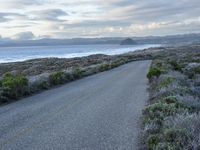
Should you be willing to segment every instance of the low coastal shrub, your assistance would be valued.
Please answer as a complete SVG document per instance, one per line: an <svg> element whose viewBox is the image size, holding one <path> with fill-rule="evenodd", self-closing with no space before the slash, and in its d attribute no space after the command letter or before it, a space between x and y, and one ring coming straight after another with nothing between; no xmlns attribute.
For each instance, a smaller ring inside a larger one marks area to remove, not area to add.
<svg viewBox="0 0 200 150"><path fill-rule="evenodd" d="M39 79L41 80L35 81L35 82L30 84L29 86L30 92L30 94L35 93L40 91L49 89L51 85L50 84L47 80Z"/></svg>
<svg viewBox="0 0 200 150"><path fill-rule="evenodd" d="M183 66L179 63L181 62L177 62L176 60L172 60L169 62L170 64L173 68L173 70L180 71L182 71Z"/></svg>
<svg viewBox="0 0 200 150"><path fill-rule="evenodd" d="M99 66L99 71L102 72L110 69L110 64L106 63L104 63Z"/></svg>
<svg viewBox="0 0 200 150"><path fill-rule="evenodd" d="M168 77L164 79L160 82L159 88L164 88L168 87L171 83L175 81L175 79L171 77Z"/></svg>
<svg viewBox="0 0 200 150"><path fill-rule="evenodd" d="M45 90L50 88L56 85L64 84L65 83L79 79L83 77L114 68L124 64L129 61L125 58L115 58L114 60L110 61L107 60L96 63L88 67L82 68L78 65L73 67L71 70L65 71L60 71L54 72L49 75L50 74L44 75L39 76L41 77L34 78L29 79L30 81L23 75L13 75L10 73L5 74L3 78L3 79L0 80L0 103L9 102L9 101L18 99L21 97Z"/></svg>
<svg viewBox="0 0 200 150"><path fill-rule="evenodd" d="M175 128L184 129L187 134L188 134L189 138L187 142L185 144L186 149L192 149L196 150L200 148L200 138L199 140L200 132L200 114L198 113L195 113L191 114L183 114L172 116L166 119L164 123L165 128Z"/></svg>
<svg viewBox="0 0 200 150"><path fill-rule="evenodd" d="M154 77L159 77L161 74L161 70L157 68L150 68L150 69L147 75L147 78L150 79Z"/></svg>
<svg viewBox="0 0 200 150"><path fill-rule="evenodd" d="M50 86L51 85L57 85L62 84L66 82L66 77L64 72L60 71L58 72L52 73L49 77Z"/></svg>
<svg viewBox="0 0 200 150"><path fill-rule="evenodd" d="M157 146L160 141L160 135L158 134L153 134L155 135L150 135L147 140L149 150L154 150L156 146Z"/></svg>
<svg viewBox="0 0 200 150"><path fill-rule="evenodd" d="M184 108L179 105L178 105L175 103L170 103L170 104L159 102L160 103L156 103L149 106L144 110L145 120L144 119L145 123L146 123L156 119L161 120L165 120L163 119L167 117L168 116L170 116L175 114L179 112L185 112Z"/></svg>
<svg viewBox="0 0 200 150"><path fill-rule="evenodd" d="M74 67L72 71L72 74L73 80L78 79L80 79L82 76L83 78L84 70L79 67L79 66L76 67Z"/></svg>
<svg viewBox="0 0 200 150"><path fill-rule="evenodd" d="M6 87L2 87L1 85L0 90L0 104L3 103L7 102L9 99L10 89Z"/></svg>
<svg viewBox="0 0 200 150"><path fill-rule="evenodd" d="M25 95L29 92L28 89L28 80L25 76L21 75L15 75L17 76L10 74L12 73L7 73L7 75L6 73L1 81L1 89L4 89L0 91L3 91L1 92L3 96L1 97L4 97L8 99L16 99L20 98L20 97Z"/></svg>
<svg viewBox="0 0 200 150"><path fill-rule="evenodd" d="M177 147L171 143L165 142L160 142L162 143L158 143L155 147L154 150L180 150L178 149L177 148Z"/></svg>
<svg viewBox="0 0 200 150"><path fill-rule="evenodd" d="M186 73L190 79L194 79L197 74L200 74L200 66L198 67L196 67L191 69Z"/></svg>
<svg viewBox="0 0 200 150"><path fill-rule="evenodd" d="M186 150L191 149L198 150L200 147L200 127L199 129L200 123L199 119L200 107L200 99L198 82L200 72L198 63L189 63L194 59L191 55L189 62L187 56L187 55L176 56L177 60L175 60L171 53L170 57L166 58L162 57L152 61L152 64L147 76L149 78L150 86L149 90L150 94L150 99L149 104L143 111L143 124L144 134L145 140L142 140L147 150Z"/></svg>
<svg viewBox="0 0 200 150"><path fill-rule="evenodd" d="M111 62L110 67L111 68L115 68L128 62L128 61L123 60L125 59L122 59L118 60Z"/></svg>
<svg viewBox="0 0 200 150"><path fill-rule="evenodd" d="M163 140L169 143L172 143L172 145L175 145L177 149L181 149L179 150L184 149L182 148L186 145L190 138L190 136L185 129L169 128L170 129L165 129L163 137L165 139Z"/></svg>

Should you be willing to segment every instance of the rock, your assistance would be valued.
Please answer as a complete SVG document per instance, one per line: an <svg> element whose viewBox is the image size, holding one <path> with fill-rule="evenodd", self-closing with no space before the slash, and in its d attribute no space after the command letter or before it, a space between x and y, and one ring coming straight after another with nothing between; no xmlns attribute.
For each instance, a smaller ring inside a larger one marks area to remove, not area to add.
<svg viewBox="0 0 200 150"><path fill-rule="evenodd" d="M137 44L135 41L130 38L126 38L128 39L123 40L120 45L133 45Z"/></svg>

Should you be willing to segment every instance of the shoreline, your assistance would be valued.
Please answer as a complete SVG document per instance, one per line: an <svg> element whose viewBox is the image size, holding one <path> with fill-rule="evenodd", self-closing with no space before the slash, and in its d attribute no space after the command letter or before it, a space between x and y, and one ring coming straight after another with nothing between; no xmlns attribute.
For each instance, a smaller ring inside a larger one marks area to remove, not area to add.
<svg viewBox="0 0 200 150"><path fill-rule="evenodd" d="M16 101L21 98L29 96L40 92L46 90L53 88L59 85L65 84L72 81L80 79L84 77L112 69L127 63L138 60L147 60L152 59L153 49L149 49L141 51L137 51L120 55L109 56L107 55L93 55L85 57L66 59L52 58L36 59L22 62L12 63L0 64L0 105L5 104Z"/></svg>
<svg viewBox="0 0 200 150"><path fill-rule="evenodd" d="M145 49L127 53L119 55L110 56L101 54L75 58L65 59L53 58L35 59L22 62L0 64L0 104L15 101L25 96L31 95L72 81L88 76L105 71L115 68L122 65L133 61L146 60L152 60L163 56L164 55L178 52L179 54L183 50L192 50L199 49L200 45L189 45L191 46L173 47L162 47Z"/></svg>
<svg viewBox="0 0 200 150"><path fill-rule="evenodd" d="M163 46L159 44L138 44L136 45L86 45L78 45L72 46L74 45L62 46L63 45L55 47L51 46L50 46L22 47L10 47L4 48L0 47L0 64L4 63L19 62L25 61L33 59L52 58L69 58L86 57L92 55L97 55L99 54L112 56L116 55L120 55L125 53L132 52L149 48L153 48ZM10 52L7 54L5 53Z"/></svg>
<svg viewBox="0 0 200 150"><path fill-rule="evenodd" d="M74 66L84 67L88 66L107 62L116 60L117 59L123 57L128 57L128 56L136 58L139 57L144 57L140 55L142 55L146 56L147 55L151 55L151 53L153 53L152 49L157 49L159 50L163 48L161 47L157 47L153 48L150 48L141 50L137 50L132 52L123 53L123 54L114 55L96 54L87 56L70 58L58 58L54 57L46 58L40 58L32 59L24 61L16 62L0 63L0 77L7 72L11 72L14 74L23 74L27 76L32 75L37 75L45 72L49 72L50 73L56 71L63 70L67 70Z"/></svg>

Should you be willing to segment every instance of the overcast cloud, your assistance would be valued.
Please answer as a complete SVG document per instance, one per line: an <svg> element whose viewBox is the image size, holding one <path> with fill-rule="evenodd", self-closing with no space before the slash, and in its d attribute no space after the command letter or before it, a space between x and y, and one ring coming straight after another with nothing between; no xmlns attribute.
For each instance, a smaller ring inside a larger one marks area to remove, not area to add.
<svg viewBox="0 0 200 150"><path fill-rule="evenodd" d="M158 35L180 34L200 32L200 4L199 0L104 0L49 0L0 0L1 3L0 8L0 35L3 37L8 37L20 39L28 38L30 39L47 36L54 38L92 37L117 36L135 36Z"/></svg>

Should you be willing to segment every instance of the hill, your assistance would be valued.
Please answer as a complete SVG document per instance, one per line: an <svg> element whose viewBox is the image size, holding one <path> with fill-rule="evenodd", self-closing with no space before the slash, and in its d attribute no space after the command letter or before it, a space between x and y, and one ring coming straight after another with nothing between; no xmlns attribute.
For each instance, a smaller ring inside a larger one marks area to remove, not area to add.
<svg viewBox="0 0 200 150"><path fill-rule="evenodd" d="M126 38L128 39L123 40L120 45L133 45L137 44L135 41L130 38Z"/></svg>

